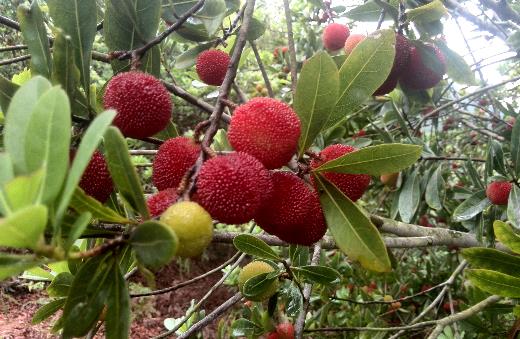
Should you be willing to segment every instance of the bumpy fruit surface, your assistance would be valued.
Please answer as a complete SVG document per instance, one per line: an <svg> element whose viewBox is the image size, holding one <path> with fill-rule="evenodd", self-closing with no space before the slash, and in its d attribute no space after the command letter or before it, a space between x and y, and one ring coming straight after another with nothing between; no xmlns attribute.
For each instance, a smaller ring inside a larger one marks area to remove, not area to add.
<svg viewBox="0 0 520 339"><path fill-rule="evenodd" d="M409 61L410 57L410 52L411 46L409 40L400 34L396 34L395 55L393 65L388 77L385 81L374 93L374 95L382 95L387 94L394 90Z"/></svg>
<svg viewBox="0 0 520 339"><path fill-rule="evenodd" d="M271 176L273 183L273 192L270 198L265 201L255 217L255 220L260 227L267 232L274 235L287 242L293 244L310 245L322 238L326 231L326 226L318 195L301 179L295 175L289 172L271 172Z"/></svg>
<svg viewBox="0 0 520 339"><path fill-rule="evenodd" d="M273 272L275 269L270 265L262 261L253 261L242 268L241 272L239 274L238 279L238 283L240 291L243 291L244 284L250 279L260 274ZM262 293L254 297L248 299L255 301L261 301L269 299L273 295L277 292L279 285L278 280L274 280L266 290Z"/></svg>
<svg viewBox="0 0 520 339"><path fill-rule="evenodd" d="M107 164L102 154L96 150L93 154L83 174L79 183L79 187L88 195L103 203L107 201L113 191L113 184ZM76 150L70 150L71 161L75 156Z"/></svg>
<svg viewBox="0 0 520 339"><path fill-rule="evenodd" d="M200 145L196 144L192 139L185 137L178 137L169 139L160 146L153 163L152 178L154 185L160 190L164 190L168 188L172 188L176 189L179 185L186 172L194 165L200 153Z"/></svg>
<svg viewBox="0 0 520 339"><path fill-rule="evenodd" d="M160 221L172 228L178 237L179 243L176 255L180 257L196 257L202 254L204 250L212 240L213 232L213 226L212 219L208 212L202 208L199 204L189 201L182 201L170 206L161 216Z"/></svg>
<svg viewBox="0 0 520 339"><path fill-rule="evenodd" d="M323 176L353 201L357 201L364 193L370 183L370 176L363 174L345 174L329 172L322 172ZM311 168L313 169L318 167L327 162L342 156L346 154L358 150L354 147L348 145L334 144L336 145L331 145L322 150L319 155L319 159L313 159L311 162Z"/></svg>
<svg viewBox="0 0 520 339"><path fill-rule="evenodd" d="M161 215L167 208L175 203L178 197L176 190L172 188L168 188L168 189L158 192L153 195L147 199L147 205L149 210L152 217L157 217Z"/></svg>
<svg viewBox="0 0 520 339"><path fill-rule="evenodd" d="M277 333L275 332L271 332L269 333L268 334L267 339L279 339L279 337Z"/></svg>
<svg viewBox="0 0 520 339"><path fill-rule="evenodd" d="M358 44L366 38L366 36L362 34L350 34L346 40L344 46L344 50L346 55L349 55Z"/></svg>
<svg viewBox="0 0 520 339"><path fill-rule="evenodd" d="M293 324L289 323L281 323L276 326L276 330L279 339L294 339L295 337L295 333Z"/></svg>
<svg viewBox="0 0 520 339"><path fill-rule="evenodd" d="M391 187L393 187L392 188L396 186L399 175L399 173L391 173L389 174L382 174L380 177L381 182L386 186Z"/></svg>
<svg viewBox="0 0 520 339"><path fill-rule="evenodd" d="M196 71L201 81L209 85L220 86L224 79L230 62L230 58L228 54L222 51L212 49L214 50L207 50L199 54L197 58L196 65Z"/></svg>
<svg viewBox="0 0 520 339"><path fill-rule="evenodd" d="M269 98L254 98L245 104L240 106L234 111L228 131L228 139L233 148L237 151L248 153L258 159L267 169L274 169L286 165L296 150L301 130L300 120L294 111L286 104L280 101Z"/></svg>
<svg viewBox="0 0 520 339"><path fill-rule="evenodd" d="M324 47L328 50L332 51L336 51L343 48L348 37L350 33L349 28L344 25L336 23L331 23L324 29L322 37Z"/></svg>
<svg viewBox="0 0 520 339"><path fill-rule="evenodd" d="M512 188L512 183L505 181L496 181L489 184L486 190L486 195L493 205L507 205L510 192Z"/></svg>
<svg viewBox="0 0 520 339"><path fill-rule="evenodd" d="M114 109L118 112L113 122L113 124L119 128L124 136L134 138L143 138L152 136L165 128L168 124L170 120L173 106L169 93L159 80L151 75L144 73L135 71L119 73L109 81L105 91L103 100L105 109Z"/></svg>
<svg viewBox="0 0 520 339"><path fill-rule="evenodd" d="M234 224L244 223L252 220L264 200L269 197L272 190L272 181L266 168L252 156L245 153L239 152L215 157L205 162L201 169L198 177L196 199L213 217L223 223Z"/></svg>
<svg viewBox="0 0 520 339"><path fill-rule="evenodd" d="M446 63L445 58L439 48L433 45L424 45L422 52L419 47L412 46L410 49L410 54L408 66L404 68L402 76L400 79L401 84L405 87L416 90L422 90L434 87L439 83L446 71ZM426 59L423 54L427 53L429 54Z"/></svg>

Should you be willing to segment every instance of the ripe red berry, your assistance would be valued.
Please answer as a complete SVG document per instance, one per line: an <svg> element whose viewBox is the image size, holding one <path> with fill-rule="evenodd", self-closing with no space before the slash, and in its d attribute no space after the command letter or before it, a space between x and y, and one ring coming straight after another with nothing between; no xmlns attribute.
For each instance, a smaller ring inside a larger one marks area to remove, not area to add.
<svg viewBox="0 0 520 339"><path fill-rule="evenodd" d="M273 332L269 332L271 333L268 333L267 339L280 339L280 338L278 334L279 333Z"/></svg>
<svg viewBox="0 0 520 339"><path fill-rule="evenodd" d="M167 208L175 203L178 197L176 190L172 188L168 188L168 189L158 192L153 195L147 199L147 205L149 210L152 217L157 217L161 215Z"/></svg>
<svg viewBox="0 0 520 339"><path fill-rule="evenodd" d="M271 169L279 168L288 162L296 150L301 130L299 118L290 106L280 101L270 98L254 98L245 104L240 106L234 111L228 131L228 139L233 148L237 151L244 152L250 154L259 160L266 168Z"/></svg>
<svg viewBox="0 0 520 339"><path fill-rule="evenodd" d="M353 201L357 201L364 193L370 183L370 176L363 174L345 174L329 172L322 172L323 176ZM312 169L314 169L329 161L337 158L349 153L358 150L354 147L348 145L334 144L336 145L331 145L322 150L319 155L319 159L313 159L310 165Z"/></svg>
<svg viewBox="0 0 520 339"><path fill-rule="evenodd" d="M211 49L213 50L207 50L199 54L197 58L196 65L196 71L201 81L209 85L220 86L224 79L230 62L230 58L228 54L220 50Z"/></svg>
<svg viewBox="0 0 520 339"><path fill-rule="evenodd" d="M346 40L344 46L344 50L346 55L349 55L358 44L366 38L366 36L362 34L350 34Z"/></svg>
<svg viewBox="0 0 520 339"><path fill-rule="evenodd" d="M295 334L294 327L292 323L281 323L276 326L276 330L279 339L293 339L295 338Z"/></svg>
<svg viewBox="0 0 520 339"><path fill-rule="evenodd" d="M505 181L496 181L489 184L486 190L486 195L493 205L507 205L510 192L512 188L512 183Z"/></svg>
<svg viewBox="0 0 520 339"><path fill-rule="evenodd" d="M350 33L349 28L344 25L336 23L330 23L324 30L322 36L323 44L326 49L332 51L336 51L344 47L346 41Z"/></svg>
<svg viewBox="0 0 520 339"><path fill-rule="evenodd" d="M191 139L186 137L177 137L169 139L160 146L153 163L152 174L152 179L155 186L160 191L170 188L176 189L187 172L195 163L200 153L200 146Z"/></svg>
<svg viewBox="0 0 520 339"><path fill-rule="evenodd" d="M103 203L107 201L113 191L113 184L107 164L102 154L96 150L93 154L79 182L79 187L88 195ZM76 151L72 149L70 153L71 159L74 159Z"/></svg>
<svg viewBox="0 0 520 339"><path fill-rule="evenodd" d="M326 226L323 214L317 193L310 188L304 181L295 175L289 172L271 172L271 177L273 184L273 191L271 197L265 200L255 217L255 220L260 227L267 232L274 235L287 242L293 244L310 245L322 238L326 231Z"/></svg>
<svg viewBox="0 0 520 339"><path fill-rule="evenodd" d="M410 50L411 46L409 40L402 35L397 33L396 37L395 52L395 56L392 68L387 78L383 84L374 92L374 95L382 95L390 93L396 87L399 80L410 59Z"/></svg>
<svg viewBox="0 0 520 339"><path fill-rule="evenodd" d="M405 87L416 90L421 90L431 88L438 84L446 72L446 63L445 58L439 48L433 45L425 45L422 47L418 47L412 46L410 49L410 55L408 65L403 69L403 73L400 79L402 85Z"/></svg>
<svg viewBox="0 0 520 339"><path fill-rule="evenodd" d="M103 100L105 109L114 109L118 112L113 122L113 124L119 128L124 136L139 139L152 136L165 128L168 124L170 120L173 105L169 93L159 80L151 75L136 71L131 71L118 74L109 81L105 91Z"/></svg>
<svg viewBox="0 0 520 339"><path fill-rule="evenodd" d="M256 159L250 155L240 152L212 158L204 163L198 177L196 199L210 214L214 218L224 223L233 224L239 224L251 221L263 202L269 196L272 190L272 183L267 169Z"/></svg>

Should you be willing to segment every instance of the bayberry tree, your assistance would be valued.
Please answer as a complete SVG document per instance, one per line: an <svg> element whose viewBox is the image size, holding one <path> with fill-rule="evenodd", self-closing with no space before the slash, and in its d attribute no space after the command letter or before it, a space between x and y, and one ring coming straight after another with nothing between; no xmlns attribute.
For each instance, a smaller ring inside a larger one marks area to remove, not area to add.
<svg viewBox="0 0 520 339"><path fill-rule="evenodd" d="M50 300L33 315L33 323L56 319L51 330L65 338L94 336L101 331L107 338L126 338L131 336L132 301L185 289L213 274L221 274L220 280L190 305L177 305L186 312L178 319L167 318L157 337L193 338L206 327L230 313L208 337L288 338L357 337L501 338L508 332L513 339L519 327L520 267L520 123L516 121L517 102L520 9L515 1L317 1L193 0L35 0L14 6L4 5L0 21L3 40L0 83L0 217L0 279L14 284L21 279L43 279ZM154 277L167 265L187 264L213 250L215 242L232 246L237 253L204 274L164 288L155 288ZM206 314L205 303L222 284L233 285L234 295ZM487 36L494 61L481 60L469 34L476 29L481 42ZM465 58L448 46L456 33L469 53ZM488 65L502 63L500 80L488 83ZM131 292L129 285L138 281L149 286L145 292Z"/></svg>

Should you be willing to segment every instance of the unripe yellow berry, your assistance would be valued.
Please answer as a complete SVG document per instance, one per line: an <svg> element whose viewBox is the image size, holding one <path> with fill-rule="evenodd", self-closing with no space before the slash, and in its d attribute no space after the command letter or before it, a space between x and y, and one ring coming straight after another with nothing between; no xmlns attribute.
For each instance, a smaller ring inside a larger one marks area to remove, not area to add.
<svg viewBox="0 0 520 339"><path fill-rule="evenodd" d="M275 270L272 266L265 262L261 261L254 261L243 267L238 277L238 283L240 291L243 292L243 287L246 281L260 274L273 272ZM254 297L248 298L249 300L256 301L262 301L268 299L277 292L279 285L278 280L274 280L269 287L262 293Z"/></svg>

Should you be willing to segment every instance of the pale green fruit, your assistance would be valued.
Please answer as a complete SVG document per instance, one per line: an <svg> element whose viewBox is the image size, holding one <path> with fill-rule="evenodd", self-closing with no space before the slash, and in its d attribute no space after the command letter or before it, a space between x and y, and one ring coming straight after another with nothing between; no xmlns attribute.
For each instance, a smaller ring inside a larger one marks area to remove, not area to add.
<svg viewBox="0 0 520 339"><path fill-rule="evenodd" d="M243 287L247 280L260 274L273 272L275 270L272 266L265 262L261 261L254 261L243 267L238 277L238 281L239 289L243 292ZM269 287L262 293L252 298L248 297L249 300L256 301L261 301L266 300L276 293L279 287L279 283L278 280L274 280Z"/></svg>

